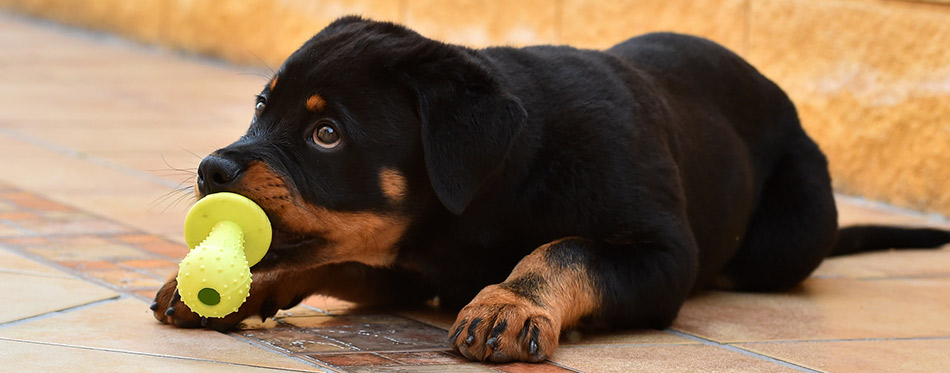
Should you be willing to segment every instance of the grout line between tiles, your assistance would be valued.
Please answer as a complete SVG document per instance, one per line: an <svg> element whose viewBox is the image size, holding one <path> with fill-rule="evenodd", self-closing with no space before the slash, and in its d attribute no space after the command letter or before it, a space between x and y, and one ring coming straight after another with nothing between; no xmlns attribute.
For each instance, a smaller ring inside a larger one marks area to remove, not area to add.
<svg viewBox="0 0 950 373"><path fill-rule="evenodd" d="M66 275L62 275L42 272L32 271L28 271L5 268L0 268L0 273L7 274L26 276L39 277L49 278L64 279L75 279L74 277Z"/></svg>
<svg viewBox="0 0 950 373"><path fill-rule="evenodd" d="M570 371L577 373L584 373L584 372L568 366L549 360L545 360L546 363L551 364Z"/></svg>
<svg viewBox="0 0 950 373"><path fill-rule="evenodd" d="M87 271L80 270L63 265L58 262L24 250L13 250L17 253L26 258L30 259L48 267L61 271L71 276L70 278L91 283L119 293L125 293L129 294L135 290L121 287L90 275ZM150 254L158 255L153 253ZM154 279L154 277L149 277Z"/></svg>
<svg viewBox="0 0 950 373"><path fill-rule="evenodd" d="M849 278L854 280L863 281L869 281L867 282L875 281L898 280L915 280L938 279L945 279L950 278L950 273L939 273L937 274L911 275L904 275L889 277L865 277Z"/></svg>
<svg viewBox="0 0 950 373"><path fill-rule="evenodd" d="M180 184L154 175L150 173L134 168L130 167L93 155L63 146L28 135L22 133L18 131L6 128L0 127L0 134L15 140L39 147L45 150L76 159L90 162L92 164L133 176L149 182L172 188L177 188Z"/></svg>
<svg viewBox="0 0 950 373"><path fill-rule="evenodd" d="M130 351L110 348L101 348L50 342L25 340L13 338L9 338L0 336L0 340L5 341L51 346L80 349L84 350L116 353L132 355L149 356L154 357L176 359L180 360L204 362L244 367L267 369L279 371L309 372L309 370L304 370L279 367L271 367L207 359L171 355L154 353ZM308 365L323 369L323 367L307 362ZM325 369L323 371L330 371Z"/></svg>
<svg viewBox="0 0 950 373"><path fill-rule="evenodd" d="M788 362L747 350L727 344L720 343L715 341L672 329L666 329L665 331L681 337L699 342L705 345L714 346L755 358L760 360L764 360L788 368L803 372L821 372L803 366Z"/></svg>
<svg viewBox="0 0 950 373"><path fill-rule="evenodd" d="M253 338L248 337L232 332L230 333L222 333L258 348L280 355L282 355L292 360L309 365L316 366L322 369L333 369L324 365L317 362L301 358L291 353L283 351L275 346L272 346Z"/></svg>
<svg viewBox="0 0 950 373"><path fill-rule="evenodd" d="M31 316L24 318L11 321L10 322L0 323L0 330L10 327L56 316L76 311L94 307L102 304L114 302L125 298L125 296L121 294L117 294L116 296L87 303L62 309Z"/></svg>
<svg viewBox="0 0 950 373"><path fill-rule="evenodd" d="M835 192L834 196L836 200L845 201L849 202L861 207L876 209L892 214L900 214L907 215L927 220L938 225L950 225L950 216L944 216L938 213L928 213L914 210L893 205L884 202L871 200L861 197L843 194Z"/></svg>
<svg viewBox="0 0 950 373"><path fill-rule="evenodd" d="M641 343L637 344L595 344L573 345L562 345L558 348L584 349L582 348L596 348L629 347L647 347L664 346L668 347L679 346L683 346L696 345L691 343Z"/></svg>
<svg viewBox="0 0 950 373"><path fill-rule="evenodd" d="M837 339L825 339L803 340L787 340L765 341L745 341L728 343L729 345L748 344L783 344L806 343L842 342L863 342L886 341L918 341L941 340L950 340L950 336L940 336L938 337L894 337L872 338Z"/></svg>

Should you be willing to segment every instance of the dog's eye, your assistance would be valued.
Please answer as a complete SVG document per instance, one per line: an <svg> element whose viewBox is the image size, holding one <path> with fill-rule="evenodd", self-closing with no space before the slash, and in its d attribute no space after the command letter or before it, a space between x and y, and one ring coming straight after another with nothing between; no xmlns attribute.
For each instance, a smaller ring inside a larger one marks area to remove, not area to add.
<svg viewBox="0 0 950 373"><path fill-rule="evenodd" d="M336 147L341 141L340 135L334 127L328 124L322 124L314 131L312 136L314 143L324 148L330 149Z"/></svg>
<svg viewBox="0 0 950 373"><path fill-rule="evenodd" d="M265 106L265 102L263 101L258 101L255 107L255 113L256 115L260 115L263 110Z"/></svg>

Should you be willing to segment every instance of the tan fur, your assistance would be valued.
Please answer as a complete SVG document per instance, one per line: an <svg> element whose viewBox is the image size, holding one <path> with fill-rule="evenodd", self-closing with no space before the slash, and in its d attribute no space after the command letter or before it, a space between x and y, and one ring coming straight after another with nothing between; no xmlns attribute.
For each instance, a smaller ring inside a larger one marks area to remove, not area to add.
<svg viewBox="0 0 950 373"><path fill-rule="evenodd" d="M450 332L451 343L467 358L483 361L507 362L511 360L540 361L548 357L557 347L561 331L576 325L582 318L595 312L601 302L601 294L593 285L585 267L558 268L547 260L546 253L552 247L574 238L566 238L539 247L519 262L503 284L486 286L460 313ZM537 354L531 354L523 336L522 325L529 325L537 328ZM522 289L511 285L526 276L539 277L544 281L535 289ZM507 325L492 344L487 341L492 332L503 320ZM475 320L481 320L471 333L471 323ZM466 341L471 336L471 343Z"/></svg>
<svg viewBox="0 0 950 373"><path fill-rule="evenodd" d="M272 93L274 91L278 80L278 76L276 74L269 84L269 88Z"/></svg>
<svg viewBox="0 0 950 373"><path fill-rule="evenodd" d="M334 211L303 201L296 192L289 189L285 181L265 164L261 162L251 162L242 180L244 187L241 193L256 201L264 210L270 212L279 223L278 227L294 233L322 236L331 242L328 246L317 250L318 262L308 263L312 266L353 261L373 266L389 266L397 255L396 245L408 225L408 220L402 217L365 212L342 212Z"/></svg>
<svg viewBox="0 0 950 373"><path fill-rule="evenodd" d="M600 295L598 290L594 287L586 268L580 266L564 270L553 267L544 257L545 253L551 247L571 238L554 241L538 248L519 262L505 281L510 281L528 274L540 275L548 283L538 295L543 305L555 311L559 316L562 329L576 325L581 318L595 311L600 303Z"/></svg>
<svg viewBox="0 0 950 373"><path fill-rule="evenodd" d="M382 192L392 203L398 203L403 201L407 194L407 182L405 177L398 171L387 168L380 169L379 177L379 181Z"/></svg>
<svg viewBox="0 0 950 373"><path fill-rule="evenodd" d="M326 100L321 96L317 94L314 94L307 99L306 104L307 109L313 112L322 111L326 105Z"/></svg>

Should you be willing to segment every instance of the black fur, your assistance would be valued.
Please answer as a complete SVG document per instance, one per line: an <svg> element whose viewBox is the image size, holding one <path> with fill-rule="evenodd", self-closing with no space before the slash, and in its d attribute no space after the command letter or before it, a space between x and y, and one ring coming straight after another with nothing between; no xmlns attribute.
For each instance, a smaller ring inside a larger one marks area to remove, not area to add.
<svg viewBox="0 0 950 373"><path fill-rule="evenodd" d="M266 104L242 139L212 156L238 168L254 159L264 161L288 179L296 191L309 202L335 211L365 211L406 216L412 221L400 241L394 268L419 274L432 284L430 293L451 308L464 305L484 286L502 282L522 258L544 244L568 237L549 252L548 261L555 267L584 267L604 299L587 321L611 327L667 327L690 292L719 283L738 290L781 290L802 281L832 250L839 227L825 157L800 126L795 107L783 91L735 54L706 39L662 32L631 38L603 52L551 46L473 49L431 41L401 26L348 17L332 23L291 56L279 71L277 88L260 93ZM407 177L407 200L394 204L381 193L376 174L383 167L398 170ZM345 142L337 149L326 151L307 141L315 125L324 119L336 124ZM543 279L525 278L507 285L527 294L545 285ZM301 105L314 92L326 97L327 108L315 114ZM911 232L885 245L939 245L947 239L915 241ZM211 183L212 176L204 176L203 194L227 189L232 175ZM300 257L289 253L262 261L261 267L279 266ZM864 238L878 229L849 231ZM318 244L294 250L322 250ZM884 248L869 242L860 247Z"/></svg>

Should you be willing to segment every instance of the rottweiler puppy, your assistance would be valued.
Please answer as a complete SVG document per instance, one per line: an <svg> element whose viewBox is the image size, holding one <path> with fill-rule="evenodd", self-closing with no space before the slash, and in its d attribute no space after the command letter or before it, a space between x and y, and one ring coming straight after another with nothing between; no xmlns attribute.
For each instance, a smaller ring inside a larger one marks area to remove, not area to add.
<svg viewBox="0 0 950 373"><path fill-rule="evenodd" d="M173 279L160 290L152 307L159 321L183 327L230 328L249 316L269 317L315 293L371 305L414 305L438 297L440 307L461 309L448 337L450 345L471 360L540 361L552 355L565 328L665 328L672 323L685 299L695 290L713 287L743 291L780 291L801 282L828 255L880 248L937 246L950 240L948 232L862 226L842 231L846 239L836 240L839 231L826 158L800 125L794 105L782 90L735 54L710 41L686 35L657 33L634 37L602 52L559 46L473 49L434 41L396 24L346 17L333 22L293 53L257 97L255 114L246 135L202 160L196 180L197 197L228 190L252 198L266 211L274 226L273 247L253 271L252 295L237 313L218 319L201 319L180 302Z"/></svg>

